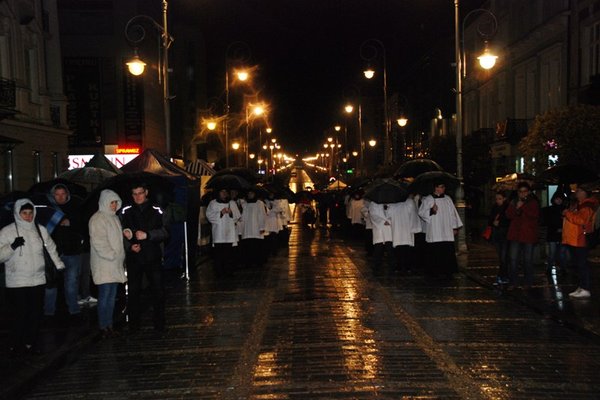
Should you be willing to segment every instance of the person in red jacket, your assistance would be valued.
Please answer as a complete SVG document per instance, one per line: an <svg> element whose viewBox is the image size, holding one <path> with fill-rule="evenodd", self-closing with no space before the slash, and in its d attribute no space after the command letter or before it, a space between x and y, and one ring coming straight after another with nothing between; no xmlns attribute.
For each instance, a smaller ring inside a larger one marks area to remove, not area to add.
<svg viewBox="0 0 600 400"><path fill-rule="evenodd" d="M540 208L537 200L531 192L531 188L528 183L523 182L518 185L517 198L510 203L506 211L506 216L510 221L507 237L509 244L509 272L510 286L516 286L517 280L517 269L519 260L522 258L525 281L524 289L529 289L533 282L533 254L534 246L538 241L538 223L540 215Z"/></svg>
<svg viewBox="0 0 600 400"><path fill-rule="evenodd" d="M591 297L590 288L590 270L587 258L589 250L587 246L585 234L593 231L593 219L598 206L596 199L592 197L590 192L580 187L575 192L577 203L572 205L569 209L563 211L563 220L562 243L567 246L568 251L575 260L578 268L579 282L579 287L573 292L569 293L570 298L585 299Z"/></svg>

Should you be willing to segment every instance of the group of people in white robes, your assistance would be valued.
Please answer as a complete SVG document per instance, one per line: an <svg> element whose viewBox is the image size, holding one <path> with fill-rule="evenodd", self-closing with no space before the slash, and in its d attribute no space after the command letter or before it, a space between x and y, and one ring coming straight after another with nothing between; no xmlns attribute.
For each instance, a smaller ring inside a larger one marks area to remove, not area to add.
<svg viewBox="0 0 600 400"><path fill-rule="evenodd" d="M283 198L275 199L273 194L269 194L266 199L260 199L255 189L248 190L244 198L239 198L237 191L218 190L217 197L209 203L206 212L206 217L211 224L214 267L216 275L230 275L237 264L242 264L248 267L260 267L265 263L268 255L275 253L275 249L281 242L280 237L287 237L285 233L291 218L291 214L288 200Z"/></svg>
<svg viewBox="0 0 600 400"><path fill-rule="evenodd" d="M415 256L415 234L425 233L425 243L424 248L416 250L423 252L425 264L421 266L425 273L433 275L450 276L457 271L457 266L454 242L456 234L463 224L451 198L445 194L445 185L440 182L435 185L433 193L422 197L418 195L409 197L406 201L387 204L379 204L355 195L350 198L347 207L347 216L354 225L359 219L365 227L370 243L373 245L374 269L379 270L383 265L385 253L389 267L396 268L402 272L409 272L414 268Z"/></svg>

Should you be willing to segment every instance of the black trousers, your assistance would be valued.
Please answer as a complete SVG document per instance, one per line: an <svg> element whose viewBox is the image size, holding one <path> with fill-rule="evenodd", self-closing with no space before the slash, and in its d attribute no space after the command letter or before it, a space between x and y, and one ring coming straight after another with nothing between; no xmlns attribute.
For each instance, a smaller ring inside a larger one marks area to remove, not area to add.
<svg viewBox="0 0 600 400"><path fill-rule="evenodd" d="M455 251L455 243L453 242L438 242L426 243L425 250L426 251L427 265L426 274L434 276L442 276L449 277L454 273L458 272L458 268Z"/></svg>
<svg viewBox="0 0 600 400"><path fill-rule="evenodd" d="M11 313L11 329L10 346L15 349L22 349L25 345L33 347L36 343L41 320L43 314L43 310L45 290L45 285L38 285L40 286L16 288L6 288L7 297Z"/></svg>
<svg viewBox="0 0 600 400"><path fill-rule="evenodd" d="M387 253L387 262L389 267L395 269L396 265L394 250L392 242L387 242L381 243L374 244L374 269L380 269L383 265L384 252Z"/></svg>
<svg viewBox="0 0 600 400"><path fill-rule="evenodd" d="M265 239L248 238L250 239L243 239L240 244L240 249L244 256L244 260L243 262L246 267L254 266L259 267L263 266L266 261L266 257L267 253L264 245Z"/></svg>
<svg viewBox="0 0 600 400"><path fill-rule="evenodd" d="M134 326L140 326L141 314L141 299L143 288L143 278L145 274L148 281L153 309L153 321L155 329L164 327L165 321L165 299L162 268L160 263L136 264L131 263L127 265L127 272L129 292L128 295L128 309L129 321Z"/></svg>
<svg viewBox="0 0 600 400"><path fill-rule="evenodd" d="M213 265L214 271L217 276L223 276L229 274L233 271L234 267L234 262L236 251L237 249L233 247L233 243L215 243L213 249Z"/></svg>
<svg viewBox="0 0 600 400"><path fill-rule="evenodd" d="M401 245L394 248L396 253L397 267L399 271L403 272L414 271L414 247L407 245Z"/></svg>

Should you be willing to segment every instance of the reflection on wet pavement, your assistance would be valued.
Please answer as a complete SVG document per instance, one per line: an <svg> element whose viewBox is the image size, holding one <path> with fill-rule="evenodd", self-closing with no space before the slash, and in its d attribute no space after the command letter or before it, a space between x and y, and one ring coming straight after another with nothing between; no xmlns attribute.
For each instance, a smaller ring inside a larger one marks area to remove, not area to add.
<svg viewBox="0 0 600 400"><path fill-rule="evenodd" d="M324 231L306 230L293 226L289 249L273 259L269 268L238 271L232 280L218 281L207 266L188 284L181 283L169 289L169 330L162 335L145 328L139 333L97 343L33 389L28 398L74 398L97 399L141 398L166 399L436 399L594 399L600 392L600 343L546 318L519 302L478 285L461 274L451 281L429 281L420 276L401 276L391 271L374 276L358 243L345 243Z"/></svg>

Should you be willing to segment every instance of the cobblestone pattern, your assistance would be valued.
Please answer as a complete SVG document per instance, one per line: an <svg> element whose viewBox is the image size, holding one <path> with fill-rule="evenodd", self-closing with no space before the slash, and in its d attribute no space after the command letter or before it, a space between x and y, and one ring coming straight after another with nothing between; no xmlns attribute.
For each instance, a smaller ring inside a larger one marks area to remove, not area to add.
<svg viewBox="0 0 600 400"><path fill-rule="evenodd" d="M374 276L361 249L353 244L330 238L323 232L304 231L294 226L288 252L274 259L268 269L237 272L234 280L219 283L206 269L188 284L170 288L168 300L169 327L166 333L158 334L147 328L138 333L96 343L72 362L33 387L27 398L42 399L356 399L600 399L600 343L539 314L520 302L480 286L461 275L449 282L430 282L419 276L403 277L391 272Z"/></svg>

